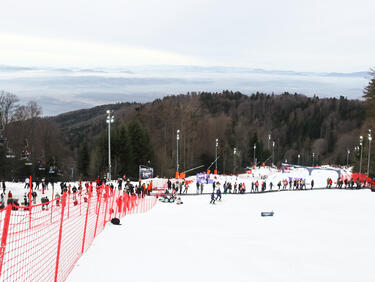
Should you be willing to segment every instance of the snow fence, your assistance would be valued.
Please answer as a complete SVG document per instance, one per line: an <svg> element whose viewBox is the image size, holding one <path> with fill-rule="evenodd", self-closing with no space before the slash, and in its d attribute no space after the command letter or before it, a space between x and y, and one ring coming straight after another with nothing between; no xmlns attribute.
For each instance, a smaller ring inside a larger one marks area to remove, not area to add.
<svg viewBox="0 0 375 282"><path fill-rule="evenodd" d="M77 193L68 193L47 203L25 207L20 207L9 204L6 208L0 211L0 234L1 238L0 257L0 281L64 281L72 270L75 264L81 256L90 246L97 235L104 230L106 223L115 217L120 218L130 214L144 213L153 208L157 202L157 195L138 197L119 190L113 190L108 186L101 186L94 188L90 186L85 192L81 191Z"/></svg>

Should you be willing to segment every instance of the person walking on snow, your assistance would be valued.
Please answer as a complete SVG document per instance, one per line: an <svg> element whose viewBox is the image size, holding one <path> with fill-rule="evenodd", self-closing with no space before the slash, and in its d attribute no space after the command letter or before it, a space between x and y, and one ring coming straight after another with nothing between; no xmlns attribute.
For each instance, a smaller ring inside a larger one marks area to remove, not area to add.
<svg viewBox="0 0 375 282"><path fill-rule="evenodd" d="M215 204L215 192L212 192L211 195L211 199L210 204Z"/></svg>
<svg viewBox="0 0 375 282"><path fill-rule="evenodd" d="M221 202L221 190L219 189L217 189L216 194L217 195L216 200L219 201L220 200Z"/></svg>

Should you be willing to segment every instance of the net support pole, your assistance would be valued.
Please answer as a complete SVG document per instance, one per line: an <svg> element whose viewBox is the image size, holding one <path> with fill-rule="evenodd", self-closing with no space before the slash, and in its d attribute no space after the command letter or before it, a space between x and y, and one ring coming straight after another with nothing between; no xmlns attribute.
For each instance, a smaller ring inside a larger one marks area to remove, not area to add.
<svg viewBox="0 0 375 282"><path fill-rule="evenodd" d="M106 204L104 217L103 228L105 227L107 215L108 205L109 197L109 193L107 188L105 187L104 186L105 193L106 197L105 195L105 200Z"/></svg>
<svg viewBox="0 0 375 282"><path fill-rule="evenodd" d="M12 206L13 205L9 204L6 209L5 219L4 220L2 236L1 240L0 259L0 278L2 273L2 268L5 252L7 239L9 226L11 213Z"/></svg>
<svg viewBox="0 0 375 282"><path fill-rule="evenodd" d="M86 214L85 221L84 231L83 235L82 248L81 253L85 252L84 251L85 242L86 236L87 227L88 215L90 206L91 198L91 192L89 192L88 199Z"/></svg>
<svg viewBox="0 0 375 282"><path fill-rule="evenodd" d="M30 176L29 183L30 192L29 193L29 227L31 230L31 207L32 191L32 176Z"/></svg>
<svg viewBox="0 0 375 282"><path fill-rule="evenodd" d="M52 183L52 195L51 199L52 197L51 204L51 224L52 222L53 214L53 210L54 196L54 183Z"/></svg>
<svg viewBox="0 0 375 282"><path fill-rule="evenodd" d="M66 201L66 193L63 194L62 203L61 213L60 224L59 233L57 249L56 263L55 272L55 277L54 281L57 282L58 275L59 261L61 248L62 232L64 216L64 213Z"/></svg>
<svg viewBox="0 0 375 282"><path fill-rule="evenodd" d="M97 212L97 216L95 225L94 238L96 237L97 229L98 222L100 214L100 210L102 198L102 188L100 188L99 203Z"/></svg>

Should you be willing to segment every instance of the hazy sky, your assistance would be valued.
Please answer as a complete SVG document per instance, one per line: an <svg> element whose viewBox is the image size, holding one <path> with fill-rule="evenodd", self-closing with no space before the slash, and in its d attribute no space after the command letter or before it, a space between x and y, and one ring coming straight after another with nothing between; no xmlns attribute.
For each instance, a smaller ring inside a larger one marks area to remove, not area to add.
<svg viewBox="0 0 375 282"><path fill-rule="evenodd" d="M233 66L304 71L333 71L344 72L365 71L375 65L375 26L374 22L375 0L359 0L353 1L337 0L314 1L292 0L255 1L245 0L218 1L206 0L107 0L103 1L85 0L44 1L40 0L28 1L0 0L0 65L28 65L94 67L161 64L170 65Z"/></svg>

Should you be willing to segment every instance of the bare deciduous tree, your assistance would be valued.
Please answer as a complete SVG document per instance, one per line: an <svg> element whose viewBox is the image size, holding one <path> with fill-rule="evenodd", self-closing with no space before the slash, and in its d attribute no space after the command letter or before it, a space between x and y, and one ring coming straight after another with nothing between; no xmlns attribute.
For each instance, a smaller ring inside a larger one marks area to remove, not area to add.
<svg viewBox="0 0 375 282"><path fill-rule="evenodd" d="M0 94L0 116L1 126L0 130L3 131L5 130L8 124L12 121L13 121L14 115L18 107L18 104L19 100L17 96L11 93L3 91L1 91Z"/></svg>
<svg viewBox="0 0 375 282"><path fill-rule="evenodd" d="M14 116L14 120L20 121L24 120L31 119L39 117L42 113L42 108L34 101L29 101L27 105L23 105L18 107L15 111Z"/></svg>

